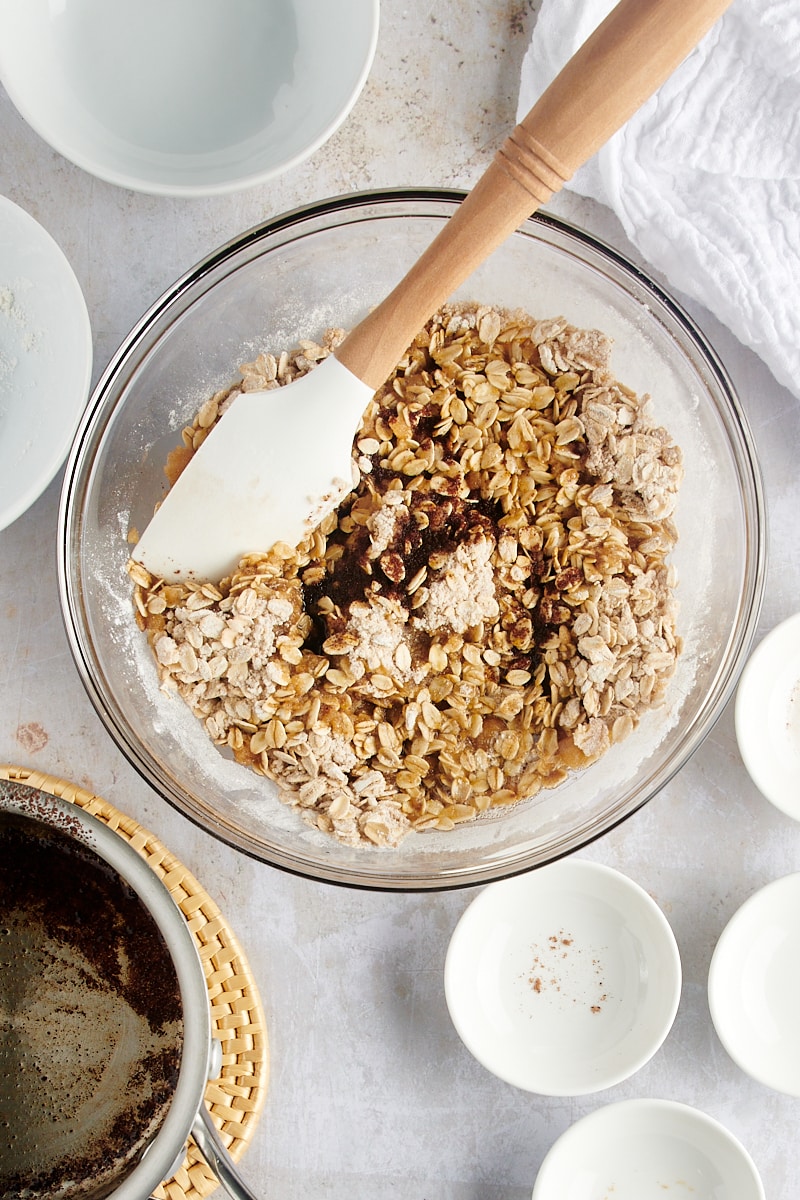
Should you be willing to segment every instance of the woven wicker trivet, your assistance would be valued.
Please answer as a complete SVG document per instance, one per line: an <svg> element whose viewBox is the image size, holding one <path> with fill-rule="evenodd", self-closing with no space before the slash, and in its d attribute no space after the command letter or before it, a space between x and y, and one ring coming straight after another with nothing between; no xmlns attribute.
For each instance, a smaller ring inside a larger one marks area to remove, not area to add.
<svg viewBox="0 0 800 1200"><path fill-rule="evenodd" d="M204 968L211 1009L212 1034L223 1044L221 1076L206 1087L205 1099L221 1137L233 1159L238 1160L252 1138L267 1091L269 1062L266 1024L257 989L241 949L214 901L185 867L149 831L99 797L67 781L19 766L0 765L0 778L18 782L70 801L97 817L132 845L164 883L180 908L195 939ZM152 1194L159 1200L201 1200L217 1188L218 1183L190 1139L184 1163L174 1176Z"/></svg>

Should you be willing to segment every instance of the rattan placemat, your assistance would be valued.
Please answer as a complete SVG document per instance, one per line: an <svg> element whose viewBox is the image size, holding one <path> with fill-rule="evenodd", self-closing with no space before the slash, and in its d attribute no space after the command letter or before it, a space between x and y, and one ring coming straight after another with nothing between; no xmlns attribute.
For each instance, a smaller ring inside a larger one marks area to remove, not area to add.
<svg viewBox="0 0 800 1200"><path fill-rule="evenodd" d="M205 1099L221 1137L233 1159L238 1161L252 1138L267 1091L269 1068L268 1039L265 1019L258 992L245 957L216 904L188 870L152 833L102 799L70 782L23 767L0 765L0 778L19 782L74 803L98 818L129 842L163 881L183 913L196 942L205 973L210 1002L212 1033L222 1044L222 1068L219 1078L208 1083ZM190 1139L184 1163L174 1176L152 1194L159 1200L199 1200L218 1188L218 1183Z"/></svg>

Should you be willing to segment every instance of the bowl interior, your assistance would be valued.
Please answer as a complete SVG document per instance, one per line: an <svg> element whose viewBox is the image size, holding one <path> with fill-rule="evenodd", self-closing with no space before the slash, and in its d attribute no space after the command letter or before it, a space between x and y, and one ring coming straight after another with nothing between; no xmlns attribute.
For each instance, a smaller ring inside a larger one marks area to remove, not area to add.
<svg viewBox="0 0 800 1200"><path fill-rule="evenodd" d="M681 989L680 960L672 929L651 897L624 875L600 864L573 858L491 886L481 892L462 917L451 939L445 966L445 992L450 1015L464 1043L483 1065L510 1084L537 1093L557 1096L584 1095L613 1086L639 1070L660 1047L674 1020Z"/></svg>
<svg viewBox="0 0 800 1200"><path fill-rule="evenodd" d="M748 1152L724 1126L698 1109L672 1101L641 1099L611 1103L576 1122L556 1141L543 1162L533 1190L533 1200L558 1200L567 1195L573 1200L591 1200L602 1193L647 1200L673 1192L688 1192L721 1200L764 1200L764 1190L757 1170Z"/></svg>
<svg viewBox="0 0 800 1200"><path fill-rule="evenodd" d="M195 194L229 190L270 177L306 157L335 130L350 110L367 77L377 40L378 0L351 0L335 5L319 5L313 0L229 0L223 6L214 0L142 0L133 7L119 0L76 0L56 5L44 0L33 0L24 6L9 6L0 17L0 72L11 97L26 119L48 142L80 166L109 181L151 192Z"/></svg>
<svg viewBox="0 0 800 1200"><path fill-rule="evenodd" d="M32 505L56 475L66 457L89 394L92 365L92 334L86 304L73 270L55 240L28 212L0 195L0 426L0 530L7 527Z"/></svg>
<svg viewBox="0 0 800 1200"><path fill-rule="evenodd" d="M778 878L755 893L738 909L725 928L713 953L708 979L709 1005L714 1026L725 1048L738 1066L764 1085L795 1097L800 1096L800 1037L795 1016L800 998L800 979L796 970L800 948L800 922L797 917L800 894L800 873Z"/></svg>
<svg viewBox="0 0 800 1200"><path fill-rule="evenodd" d="M750 777L765 798L793 819L800 820L800 794L797 785L800 765L800 613L796 613L771 630L760 643L747 662L738 687L735 710L735 726L739 750Z"/></svg>
<svg viewBox="0 0 800 1200"><path fill-rule="evenodd" d="M73 449L62 498L59 556L63 608L76 660L97 709L124 752L163 795L218 836L266 861L321 878L347 883L401 888L449 886L495 879L568 853L609 828L655 794L701 742L731 692L758 613L763 577L763 507L760 481L749 432L720 366L677 307L617 255L561 222L538 215L517 232L463 285L461 297L510 308L521 306L537 317L564 314L573 325L599 328L616 340L612 363L616 376L636 391L651 393L654 414L684 449L685 476L676 517L680 538L674 558L679 577L680 630L685 646L664 707L647 714L634 734L586 771L530 802L443 835L415 835L391 852L348 848L306 827L279 802L271 785L221 754L181 702L160 691L149 649L134 623L126 567L129 528L144 528L163 489L163 462L203 399L236 378L236 367L264 350L290 348L301 338L318 336L329 326L350 327L382 298L424 249L458 203L455 194L388 194L352 197L293 214L241 237L180 280L140 321L101 380Z"/></svg>

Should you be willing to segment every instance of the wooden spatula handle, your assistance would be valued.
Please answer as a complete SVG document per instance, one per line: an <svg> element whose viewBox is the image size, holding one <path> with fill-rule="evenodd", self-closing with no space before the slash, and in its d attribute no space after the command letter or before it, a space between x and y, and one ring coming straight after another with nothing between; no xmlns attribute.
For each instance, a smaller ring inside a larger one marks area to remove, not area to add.
<svg viewBox="0 0 800 1200"><path fill-rule="evenodd" d="M492 163L425 252L389 296L354 329L337 351L337 357L359 378L375 389L387 378L419 329L475 268L588 160L629 118L657 90L727 8L731 0L622 0L575 54L498 151Z"/></svg>

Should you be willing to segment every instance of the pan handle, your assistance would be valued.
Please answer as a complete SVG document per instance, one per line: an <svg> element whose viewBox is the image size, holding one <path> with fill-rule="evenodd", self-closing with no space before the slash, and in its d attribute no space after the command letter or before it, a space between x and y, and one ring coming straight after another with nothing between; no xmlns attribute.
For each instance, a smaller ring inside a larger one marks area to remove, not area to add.
<svg viewBox="0 0 800 1200"><path fill-rule="evenodd" d="M241 1177L220 1137L205 1103L201 1103L200 1108L192 1126L192 1136L207 1165L233 1200L262 1200L248 1186Z"/></svg>

